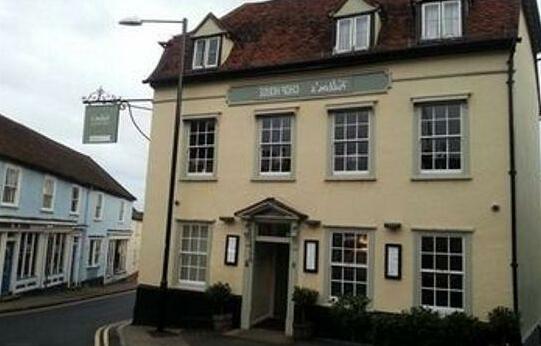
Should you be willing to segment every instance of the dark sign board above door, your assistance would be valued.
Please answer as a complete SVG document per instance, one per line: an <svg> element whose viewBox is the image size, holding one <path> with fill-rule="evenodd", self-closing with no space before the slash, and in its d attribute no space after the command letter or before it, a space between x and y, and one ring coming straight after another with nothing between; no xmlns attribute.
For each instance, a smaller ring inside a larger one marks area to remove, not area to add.
<svg viewBox="0 0 541 346"><path fill-rule="evenodd" d="M309 79L268 84L234 87L229 90L228 97L229 104L241 104L280 100L316 98L320 97L382 92L386 90L390 87L390 76L384 71L361 74L315 79Z"/></svg>

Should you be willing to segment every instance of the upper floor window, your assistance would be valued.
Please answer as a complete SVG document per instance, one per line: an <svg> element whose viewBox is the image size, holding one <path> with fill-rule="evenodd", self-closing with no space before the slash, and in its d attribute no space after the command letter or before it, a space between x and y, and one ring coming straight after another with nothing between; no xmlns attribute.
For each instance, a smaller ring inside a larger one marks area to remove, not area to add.
<svg viewBox="0 0 541 346"><path fill-rule="evenodd" d="M278 116L262 116L259 120L259 171L260 175L289 175L292 171L292 129L293 117L290 115L282 115Z"/></svg>
<svg viewBox="0 0 541 346"><path fill-rule="evenodd" d="M461 4L461 0L446 0L444 1L430 2L422 4L422 40L428 40L449 38L460 37L462 34L462 27Z"/></svg>
<svg viewBox="0 0 541 346"><path fill-rule="evenodd" d="M200 69L216 67L218 66L219 56L220 37L218 36L196 39L194 44L193 63L193 69Z"/></svg>
<svg viewBox="0 0 541 346"><path fill-rule="evenodd" d="M102 220L103 218L103 210L104 198L104 194L102 193L98 193L96 199L95 211L94 216L95 220Z"/></svg>
<svg viewBox="0 0 541 346"><path fill-rule="evenodd" d="M19 198L20 191L21 169L17 167L11 166L7 166L5 170L2 193L2 197L1 204L9 206L17 206Z"/></svg>
<svg viewBox="0 0 541 346"><path fill-rule="evenodd" d="M420 107L420 170L421 172L436 173L440 172L445 173L461 172L463 168L463 149L462 117L464 102L447 102L445 103L433 103L421 104Z"/></svg>
<svg viewBox="0 0 541 346"><path fill-rule="evenodd" d="M346 175L365 174L369 173L371 163L370 162L370 131L370 109L353 109L349 110L334 111L331 113L332 119L332 157L331 162L333 175Z"/></svg>
<svg viewBox="0 0 541 346"><path fill-rule="evenodd" d="M215 150L216 140L215 135L216 119L212 118L206 119L191 120L187 122L188 132L188 156L187 169L186 171L188 176L196 175L197 176L211 175L214 173L215 159Z"/></svg>
<svg viewBox="0 0 541 346"><path fill-rule="evenodd" d="M369 48L370 44L370 39L371 15L361 15L359 16L337 19L337 28L336 45L335 49L336 53L350 52L356 50L364 50Z"/></svg>
<svg viewBox="0 0 541 346"><path fill-rule="evenodd" d="M44 180L43 184L42 197L42 209L45 210L49 211L53 210L56 183L55 179L47 176Z"/></svg>
<svg viewBox="0 0 541 346"><path fill-rule="evenodd" d="M71 192L70 213L73 214L78 214L80 209L81 191L80 187L76 186L72 186Z"/></svg>
<svg viewBox="0 0 541 346"><path fill-rule="evenodd" d="M119 209L118 220L120 222L124 222L125 216L125 203L124 201L120 201L120 205Z"/></svg>

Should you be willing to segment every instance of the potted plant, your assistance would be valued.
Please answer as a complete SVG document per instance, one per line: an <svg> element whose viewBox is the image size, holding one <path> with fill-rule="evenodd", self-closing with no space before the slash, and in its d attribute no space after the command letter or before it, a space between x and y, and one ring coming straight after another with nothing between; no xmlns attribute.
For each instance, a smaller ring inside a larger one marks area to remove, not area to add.
<svg viewBox="0 0 541 346"><path fill-rule="evenodd" d="M298 340L305 340L311 338L313 335L314 330L312 322L307 320L306 313L308 311L306 310L316 304L319 293L313 289L303 288L296 286L294 290L293 297L293 301L299 313L299 318L295 320L293 327L294 338Z"/></svg>
<svg viewBox="0 0 541 346"><path fill-rule="evenodd" d="M207 288L206 294L211 304L214 311L212 317L214 330L220 332L224 332L232 328L232 313L227 313L226 309L228 302L232 299L231 289L228 283L218 282Z"/></svg>

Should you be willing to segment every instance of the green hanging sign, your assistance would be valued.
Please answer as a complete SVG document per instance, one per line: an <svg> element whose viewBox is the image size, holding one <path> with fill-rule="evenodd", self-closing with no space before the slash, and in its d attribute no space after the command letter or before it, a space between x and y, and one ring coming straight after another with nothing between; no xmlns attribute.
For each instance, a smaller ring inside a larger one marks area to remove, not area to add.
<svg viewBox="0 0 541 346"><path fill-rule="evenodd" d="M85 111L85 116L83 136L83 144L90 144L116 143L118 138L120 104L101 104L99 105L87 105Z"/></svg>

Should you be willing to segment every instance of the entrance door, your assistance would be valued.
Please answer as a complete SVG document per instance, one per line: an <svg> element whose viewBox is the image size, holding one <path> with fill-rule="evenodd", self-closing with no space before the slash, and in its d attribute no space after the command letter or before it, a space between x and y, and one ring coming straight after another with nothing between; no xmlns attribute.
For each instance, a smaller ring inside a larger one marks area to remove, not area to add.
<svg viewBox="0 0 541 346"><path fill-rule="evenodd" d="M78 268L79 264L78 260L79 254L78 247L79 249L79 239L81 239L77 236L74 236L73 239L72 251L71 256L71 260L70 281L70 285L75 286L78 284Z"/></svg>
<svg viewBox="0 0 541 346"><path fill-rule="evenodd" d="M109 279L110 278L114 275L114 264L115 250L117 241L115 240L109 240L108 245L107 260L106 275Z"/></svg>
<svg viewBox="0 0 541 346"><path fill-rule="evenodd" d="M289 259L289 243L256 242L254 262L252 297L252 314L251 319L252 325L256 327L280 330L284 330L287 312L288 280L289 273L288 269Z"/></svg>
<svg viewBox="0 0 541 346"><path fill-rule="evenodd" d="M0 290L0 294L3 295L9 293L9 288L10 290L12 272L15 242L11 241L6 242L6 247L2 278L2 286Z"/></svg>

